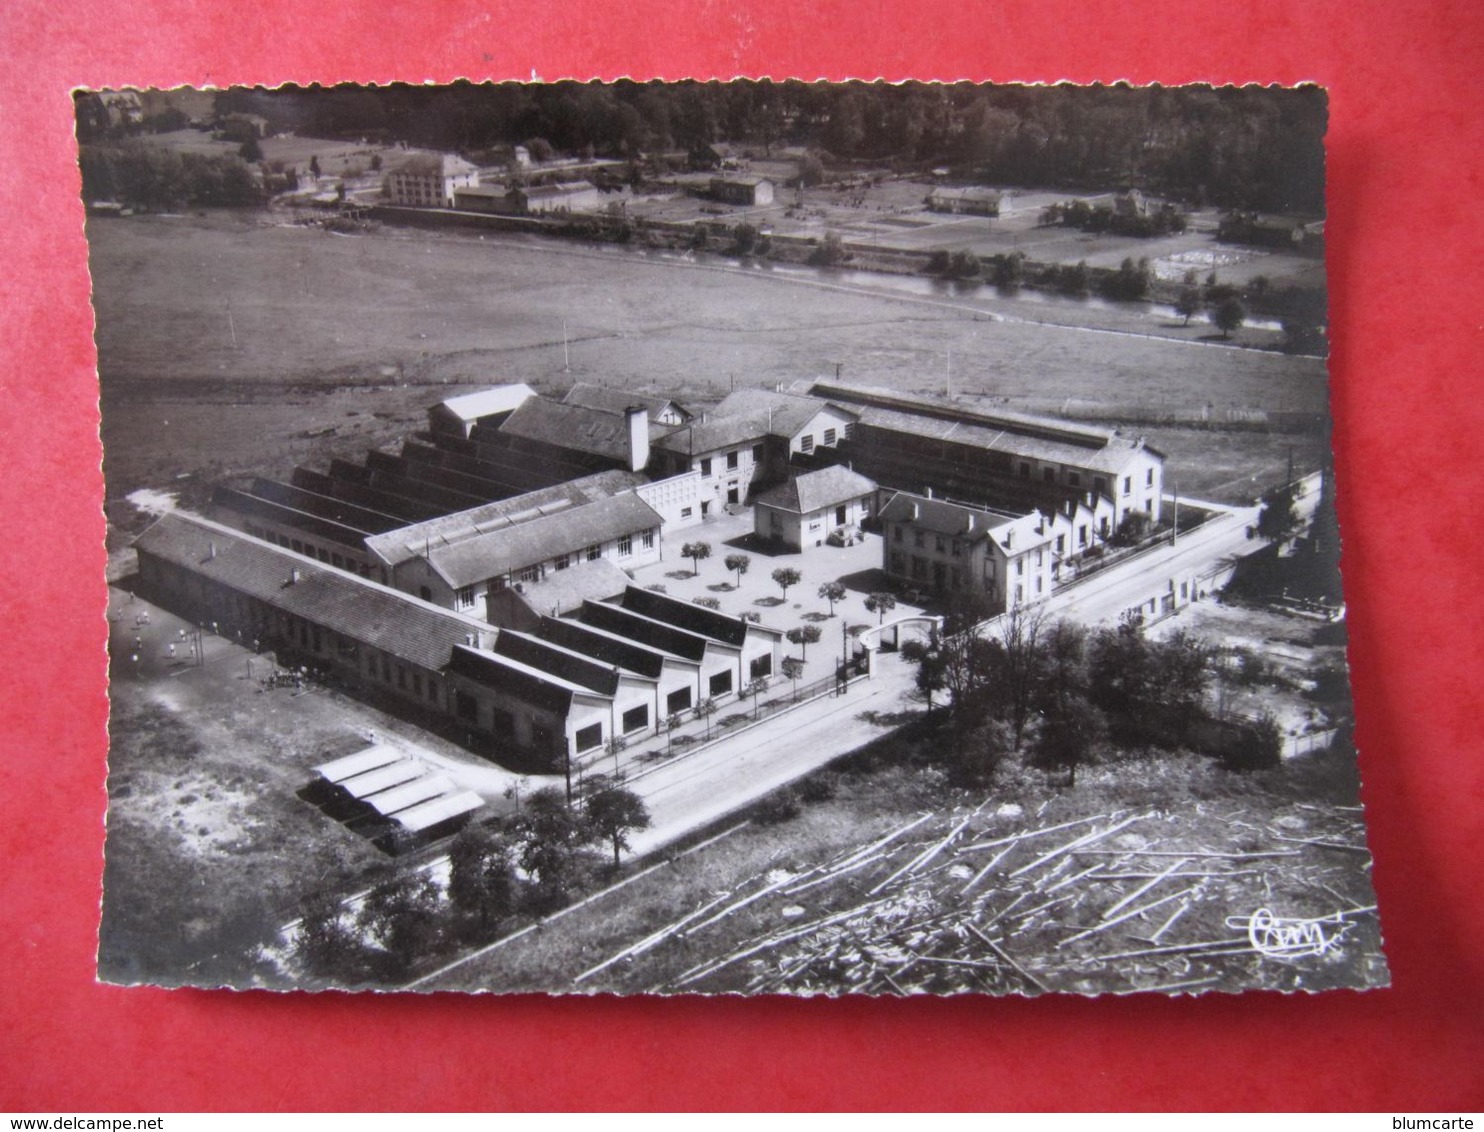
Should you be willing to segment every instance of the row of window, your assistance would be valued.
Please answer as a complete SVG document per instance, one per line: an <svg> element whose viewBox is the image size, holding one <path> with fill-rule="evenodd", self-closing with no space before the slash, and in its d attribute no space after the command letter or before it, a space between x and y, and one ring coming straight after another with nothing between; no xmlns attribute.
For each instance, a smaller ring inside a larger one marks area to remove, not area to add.
<svg viewBox="0 0 1484 1132"><path fill-rule="evenodd" d="M725 466L728 471L739 470L741 450L737 449L725 453ZM708 478L714 475L714 457L705 457L700 460L700 471L703 478ZM751 452L752 462L755 466L764 462L764 449L762 444L752 446Z"/></svg>
<svg viewBox="0 0 1484 1132"><path fill-rule="evenodd" d="M640 704L624 712L621 717L622 734L629 735L649 727L649 709L647 704ZM666 698L666 713L672 716L688 710L692 707L692 689L687 686L671 691ZM599 723L579 730L575 736L576 750L580 753L594 748L602 743L602 729ZM732 670L728 669L710 675L707 686L709 696L716 697L730 693L733 688ZM751 660L749 668L751 680L766 678L772 674L772 654L765 654Z"/></svg>
<svg viewBox="0 0 1484 1132"><path fill-rule="evenodd" d="M551 561L552 570L559 571L568 569L577 561L595 561L603 558L603 545L593 544L579 551L560 555ZM477 598L477 586L467 586L456 591L456 608L461 611L474 609ZM516 581L527 584L537 583L543 578L545 571L542 564L538 563L520 569L514 576ZM617 540L616 553L619 558L631 557L634 551L634 536L626 535ZM656 528L641 532L638 536L640 547L647 551L655 549L657 536ZM493 585L495 589L503 588L506 583L503 579L495 579ZM423 597L430 597L430 593L424 588Z"/></svg>
<svg viewBox="0 0 1484 1132"><path fill-rule="evenodd" d="M368 649L366 655L366 672L370 677L388 685L393 685L400 691L418 699L425 699L435 706L441 704L441 689L439 681L430 676L425 678L422 672L414 669L409 672L407 666L400 662L394 662L387 654L374 652Z"/></svg>
<svg viewBox="0 0 1484 1132"><path fill-rule="evenodd" d="M249 535L319 560L323 563L369 578L370 574L369 566L337 551L323 547L318 547L304 540L285 535L248 523L245 528Z"/></svg>

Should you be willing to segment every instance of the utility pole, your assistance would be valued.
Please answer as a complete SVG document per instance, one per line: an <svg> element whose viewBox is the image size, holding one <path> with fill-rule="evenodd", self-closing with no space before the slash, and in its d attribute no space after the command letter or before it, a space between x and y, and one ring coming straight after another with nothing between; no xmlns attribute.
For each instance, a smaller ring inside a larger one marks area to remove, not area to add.
<svg viewBox="0 0 1484 1132"><path fill-rule="evenodd" d="M230 300L227 300L226 305L227 319L228 319L231 348L235 350L238 346L237 337L235 331L235 323L232 311Z"/></svg>
<svg viewBox="0 0 1484 1132"><path fill-rule="evenodd" d="M567 321L564 317L562 325L563 331L564 373L570 373L570 364Z"/></svg>

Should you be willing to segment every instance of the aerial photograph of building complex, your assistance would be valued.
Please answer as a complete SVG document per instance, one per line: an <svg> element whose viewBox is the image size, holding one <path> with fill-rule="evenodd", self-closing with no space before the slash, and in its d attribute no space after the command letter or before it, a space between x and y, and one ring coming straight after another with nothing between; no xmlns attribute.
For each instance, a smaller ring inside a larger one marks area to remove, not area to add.
<svg viewBox="0 0 1484 1132"><path fill-rule="evenodd" d="M114 90L75 96L95 309L109 544L110 804L97 970L105 982L172 986L718 994L1197 993L1385 986L1356 766L1329 438L1324 213L1325 94L1320 89L737 82Z"/></svg>

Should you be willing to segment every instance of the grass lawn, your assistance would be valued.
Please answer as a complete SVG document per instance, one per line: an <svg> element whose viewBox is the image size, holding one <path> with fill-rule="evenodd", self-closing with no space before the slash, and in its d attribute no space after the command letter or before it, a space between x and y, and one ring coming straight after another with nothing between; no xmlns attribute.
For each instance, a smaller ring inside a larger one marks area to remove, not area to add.
<svg viewBox="0 0 1484 1132"><path fill-rule="evenodd" d="M99 960L100 973L111 981L247 985L254 968L253 953L318 894L354 892L416 864L428 851L392 861L371 844L296 796L317 764L364 747L369 731L401 741L412 750L470 765L470 782L503 808L494 768L401 721L321 687L297 697L286 687L265 692L248 674L248 659L260 678L270 661L217 636L204 636L205 665L187 664L188 648L177 635L184 622L120 591L110 591L110 630L112 655L108 825ZM147 624L135 624L144 609L151 614Z"/></svg>
<svg viewBox="0 0 1484 1132"><path fill-rule="evenodd" d="M992 296L958 300L838 287L816 272L764 273L691 265L611 247L387 229L374 236L344 237L280 222L270 211L94 220L89 223L109 498L143 487L193 490L177 476L286 475L295 463L395 442L420 425L427 405L445 396L501 381L527 381L554 393L579 380L674 393L704 405L732 386L829 375L839 363L846 379L916 391L941 391L950 353L955 391L1039 404L1070 397L1119 404L1322 411L1327 400L1322 361L1197 342L1198 330L1181 330L1179 342L1147 336L1148 320L1126 312L1049 305L1034 318L1079 319L1118 333L985 318ZM1230 457L1229 481L1271 470L1273 439L1257 433L1201 434L1196 452L1218 443Z"/></svg>

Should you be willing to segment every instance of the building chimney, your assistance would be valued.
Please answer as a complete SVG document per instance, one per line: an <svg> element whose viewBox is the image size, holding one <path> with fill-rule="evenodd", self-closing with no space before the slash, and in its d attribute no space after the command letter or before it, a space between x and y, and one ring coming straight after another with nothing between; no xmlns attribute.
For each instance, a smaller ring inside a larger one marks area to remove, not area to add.
<svg viewBox="0 0 1484 1132"><path fill-rule="evenodd" d="M976 516L971 512L967 517L965 533L971 533L975 530L976 524Z"/></svg>
<svg viewBox="0 0 1484 1132"><path fill-rule="evenodd" d="M289 585L294 585L299 583L301 576L299 568L296 566L291 568L289 580Z"/></svg>
<svg viewBox="0 0 1484 1132"><path fill-rule="evenodd" d="M925 494L926 498L930 500L934 498L933 489L930 485L925 488Z"/></svg>
<svg viewBox="0 0 1484 1132"><path fill-rule="evenodd" d="M648 409L642 406L633 406L625 409L625 417L628 429L628 449L630 470L634 472L644 471L650 459L649 422Z"/></svg>
<svg viewBox="0 0 1484 1132"><path fill-rule="evenodd" d="M217 558L217 545L214 540L208 542L208 546L207 561Z"/></svg>

